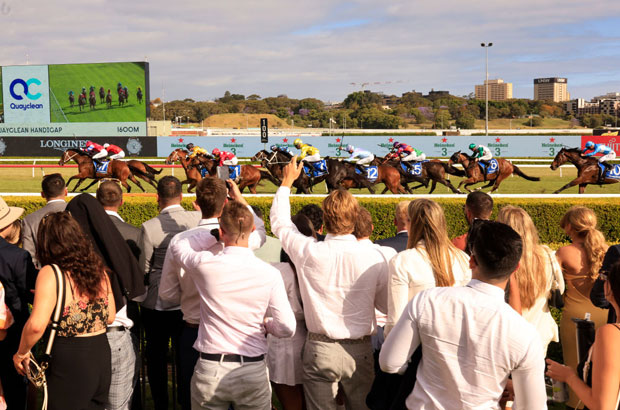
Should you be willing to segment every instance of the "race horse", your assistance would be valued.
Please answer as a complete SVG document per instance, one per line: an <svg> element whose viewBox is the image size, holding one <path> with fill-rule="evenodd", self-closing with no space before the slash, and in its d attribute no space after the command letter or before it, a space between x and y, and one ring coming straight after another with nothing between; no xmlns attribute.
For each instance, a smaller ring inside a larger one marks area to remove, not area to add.
<svg viewBox="0 0 620 410"><path fill-rule="evenodd" d="M241 193L247 187L252 194L257 194L256 188L261 180L265 179L270 181L276 185L280 183L270 173L259 169L253 165L241 165L237 184ZM218 163L216 160L201 156L196 156L196 158L207 170L210 176L217 177L217 171Z"/></svg>
<svg viewBox="0 0 620 410"><path fill-rule="evenodd" d="M588 157L583 157L581 149L577 148L562 148L557 154L550 166L551 170L555 170L560 166L567 162L572 163L577 169L577 177L573 180L554 192L556 194L570 187L577 185L579 186L579 193L584 194L587 184L599 184L599 177L600 167L596 158ZM608 172L600 183L601 184L607 184L618 183L620 179L610 178ZM617 166L615 166L613 175L617 175L615 171Z"/></svg>
<svg viewBox="0 0 620 410"><path fill-rule="evenodd" d="M261 150L252 157L252 161L261 161L262 168L266 168L274 180L274 185L279 186L283 177L283 168L289 163L292 158L292 155L281 151L273 152L269 152L265 150ZM327 175L310 179L303 171L294 182L292 187L296 188L296 194L304 193L305 194L311 194L313 186L325 180Z"/></svg>
<svg viewBox="0 0 620 410"><path fill-rule="evenodd" d="M463 167L466 174L466 178L462 180L458 186L459 189L463 184L467 192L472 192L468 187L474 184L489 181L486 185L476 189L484 189L493 186L490 193L494 192L498 188L502 181L513 173L529 181L540 181L540 178L528 176L521 171L517 166L506 160L501 158L494 158L497 162L497 170L493 173L484 175L481 166L468 154L457 151L451 157L448 163L451 167L453 164L460 163Z"/></svg>
<svg viewBox="0 0 620 410"><path fill-rule="evenodd" d="M100 87L99 92L100 102L102 105L105 101L105 91L104 87Z"/></svg>
<svg viewBox="0 0 620 410"><path fill-rule="evenodd" d="M398 170L391 166L387 165L380 165L375 163L370 165L376 166L377 170L376 179L373 181L369 180L366 175L357 174L360 178L356 181L351 178L345 178L340 181L340 186L347 189L354 188L367 188L373 195L375 190L370 188L379 183L384 183L384 188L381 193L385 194L388 190L394 194L404 194L406 193L405 189L401 183L401 175ZM349 167L354 173L356 168L354 164L346 161L340 161L345 167ZM368 172L368 168L363 168L367 170L366 173Z"/></svg>
<svg viewBox="0 0 620 410"><path fill-rule="evenodd" d="M153 168L148 164L144 162L137 160L130 160L126 162L134 176L141 178L152 186L157 189L157 181L155 176L160 174L162 171L162 169L157 170Z"/></svg>
<svg viewBox="0 0 620 410"><path fill-rule="evenodd" d="M80 111L84 110L86 103L87 97L86 99L86 94L83 93L78 96L78 101L79 109Z"/></svg>
<svg viewBox="0 0 620 410"><path fill-rule="evenodd" d="M131 188L127 182L127 178L135 184L144 192L144 189L132 173L130 168L125 162L117 160L110 160L106 173L97 173L92 158L87 154L80 150L69 149L63 152L58 164L62 166L72 160L76 162L78 166L78 173L70 177L66 183L67 189L72 180L76 179L78 180L72 191L74 193L85 179L93 179L93 182L81 190L83 192L95 184L98 180L106 178L114 178L119 180L121 185L125 187L128 193L131 192Z"/></svg>
<svg viewBox="0 0 620 410"><path fill-rule="evenodd" d="M108 108L112 108L112 96L109 90L106 96L106 104Z"/></svg>
<svg viewBox="0 0 620 410"><path fill-rule="evenodd" d="M97 109L96 108L96 106L97 100L95 95L94 92L90 94L89 101L89 105L91 110Z"/></svg>
<svg viewBox="0 0 620 410"><path fill-rule="evenodd" d="M373 161L374 164L384 164L389 165L397 169L401 176L401 183L409 193L421 187L428 187L428 183L431 182L431 187L429 194L433 194L438 182L449 188L454 193L463 193L453 186L449 179L447 179L447 175L451 175L464 177L466 173L458 169L437 159L433 160L424 161L420 163L420 171L419 175L413 175L403 170L398 155L392 155L388 154L385 158L377 157ZM421 184L409 189L408 182L417 182Z"/></svg>
<svg viewBox="0 0 620 410"><path fill-rule="evenodd" d="M125 104L126 100L126 98L124 90L122 88L118 90L118 96L119 106L123 106Z"/></svg>
<svg viewBox="0 0 620 410"><path fill-rule="evenodd" d="M178 148L170 153L165 162L167 164L173 164L179 161L184 170L186 176L185 180L180 183L183 185L188 184L187 192L191 193L198 183L202 178L201 174L198 168L198 163L192 164L190 167L189 155L189 151L182 149Z"/></svg>
<svg viewBox="0 0 620 410"><path fill-rule="evenodd" d="M137 99L139 104L142 104L143 96L142 88L138 87L136 95Z"/></svg>
<svg viewBox="0 0 620 410"><path fill-rule="evenodd" d="M69 102L71 107L73 107L75 103L75 96L72 91L69 95Z"/></svg>

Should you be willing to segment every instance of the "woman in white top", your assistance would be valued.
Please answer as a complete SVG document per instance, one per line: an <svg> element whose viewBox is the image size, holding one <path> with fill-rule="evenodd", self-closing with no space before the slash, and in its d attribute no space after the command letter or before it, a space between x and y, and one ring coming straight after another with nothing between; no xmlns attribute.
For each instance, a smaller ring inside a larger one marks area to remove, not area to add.
<svg viewBox="0 0 620 410"><path fill-rule="evenodd" d="M447 226L443 210L436 202L426 199L416 199L409 204L408 211L410 222L408 245L406 250L396 255L389 263L390 278L388 290L388 317L385 331L387 335L398 320L408 302L418 293L425 289L441 286L464 286L471 280L471 274L468 255L454 246L447 235Z"/></svg>
<svg viewBox="0 0 620 410"><path fill-rule="evenodd" d="M558 327L549 310L548 301L551 289L559 289L563 294L564 290L564 282L560 267L554 253L546 245L540 245L537 230L530 216L521 208L513 206L505 206L499 212L496 220L511 226L523 239L523 250L519 267L514 274L519 291L522 310L521 314L528 322L535 326L539 334L544 352L551 341L559 341L558 332Z"/></svg>

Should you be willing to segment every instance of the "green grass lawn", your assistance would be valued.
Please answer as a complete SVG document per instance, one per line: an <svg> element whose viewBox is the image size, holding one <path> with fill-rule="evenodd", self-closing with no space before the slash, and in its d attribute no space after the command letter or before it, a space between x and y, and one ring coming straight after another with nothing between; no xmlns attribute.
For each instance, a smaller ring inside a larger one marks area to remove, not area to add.
<svg viewBox="0 0 620 410"><path fill-rule="evenodd" d="M85 64L49 65L50 87L66 117L66 121L58 110L51 109L51 122L144 122L146 118L146 102L144 98L142 104L137 104L136 91L139 86L142 90L145 97L145 76L144 65L139 63L108 63L104 64ZM84 110L80 111L78 105L78 96L83 86L87 89L87 95L91 85L95 87L97 102L96 110L91 110L87 104ZM129 98L128 102L122 107L118 106L117 83L121 82L123 86L128 88ZM99 89L102 85L106 91L110 88L113 98L112 108L107 108L105 102L100 104L99 95ZM75 93L75 105L71 108L68 97L69 90ZM52 107L56 106L52 96L50 96Z"/></svg>
<svg viewBox="0 0 620 410"><path fill-rule="evenodd" d="M528 168L522 167L522 171L531 176L536 176L541 178L540 182L527 181L517 176L508 177L496 192L506 194L548 194L559 188L576 177L576 168L562 168L562 178L559 170L551 171L548 167L542 168ZM33 177L31 168L0 168L0 192L41 192L40 184L43 172L48 173L60 172L66 178L77 173L77 168L35 168L35 177ZM620 193L620 183L601 186L591 185L586 189L586 193ZM276 192L276 187L269 182L265 181L257 189L258 193L272 193ZM451 193L446 187L439 184L434 194L446 194ZM326 192L325 184L321 183L314 188L314 193L321 194ZM174 170L174 175L183 180L185 175L180 167ZM141 180L142 186L149 192L154 193L155 189ZM351 193L362 194L369 194L368 190L351 189ZM573 187L562 192L574 194L578 193L578 187ZM420 188L414 191L415 194L427 194L429 189ZM168 168L163 171L159 177L172 174L172 170ZM451 181L456 186L460 182L461 178L452 176ZM379 194L383 188L383 184L377 184L375 188ZM141 192L138 187L132 186L132 193ZM88 192L93 192L97 189L95 184ZM70 188L74 186L75 182L71 181ZM86 180L81 187L86 186Z"/></svg>

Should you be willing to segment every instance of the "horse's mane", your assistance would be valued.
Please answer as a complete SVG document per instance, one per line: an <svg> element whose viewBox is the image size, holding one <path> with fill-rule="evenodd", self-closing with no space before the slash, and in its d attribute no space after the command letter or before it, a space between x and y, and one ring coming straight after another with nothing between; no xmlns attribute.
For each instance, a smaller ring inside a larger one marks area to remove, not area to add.
<svg viewBox="0 0 620 410"><path fill-rule="evenodd" d="M82 156L86 156L90 157L87 153L80 149L69 149L66 151L72 151L76 153L78 155Z"/></svg>
<svg viewBox="0 0 620 410"><path fill-rule="evenodd" d="M563 149L567 152L576 153L581 155L582 151L580 148L565 148Z"/></svg>

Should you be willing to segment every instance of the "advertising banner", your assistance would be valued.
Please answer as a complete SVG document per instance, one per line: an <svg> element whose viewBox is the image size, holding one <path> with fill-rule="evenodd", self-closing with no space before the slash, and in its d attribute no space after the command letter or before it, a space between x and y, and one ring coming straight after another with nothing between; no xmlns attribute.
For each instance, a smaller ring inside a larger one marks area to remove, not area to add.
<svg viewBox="0 0 620 410"><path fill-rule="evenodd" d="M88 138L37 137L0 137L0 156L43 157L51 157L60 156L66 149L81 149L85 147ZM124 150L127 156L154 157L157 155L157 145L156 138L152 137L108 137L104 139L94 139L92 140L102 145L107 142L118 146Z"/></svg>
<svg viewBox="0 0 620 410"><path fill-rule="evenodd" d="M119 63L74 64L31 66L4 66L1 71L2 101L0 101L0 123L0 136L42 136L47 135L70 136L147 136L146 120L149 108L148 62L123 62Z"/></svg>
<svg viewBox="0 0 620 410"><path fill-rule="evenodd" d="M344 152L344 147L348 144L368 150L379 156L383 156L387 154L395 141L404 142L426 153L427 157L449 157L458 150L469 152L468 147L470 143L475 143L485 145L490 148L494 155L498 157L548 157L553 158L562 147L581 147L581 136L536 136L532 135L510 136L395 136L357 136L307 137L303 138L303 142L314 146L319 149L321 156L342 157L348 157L348 153ZM270 144L262 144L259 137L205 137L184 136L180 137L157 137L157 152L159 157L167 157L174 149L183 148L189 143L202 147L210 151L214 148L232 152L241 158L251 157L264 148L269 149L269 145L276 144L282 146L287 146L294 152L299 152L294 148L293 143L296 137L271 137Z"/></svg>
<svg viewBox="0 0 620 410"><path fill-rule="evenodd" d="M597 144L602 144L606 145L616 152L616 153L620 152L620 136L618 136L618 132L611 132L606 134L595 136L582 136L581 139L580 148L584 150L586 142L591 141ZM602 155L600 152L597 156Z"/></svg>

